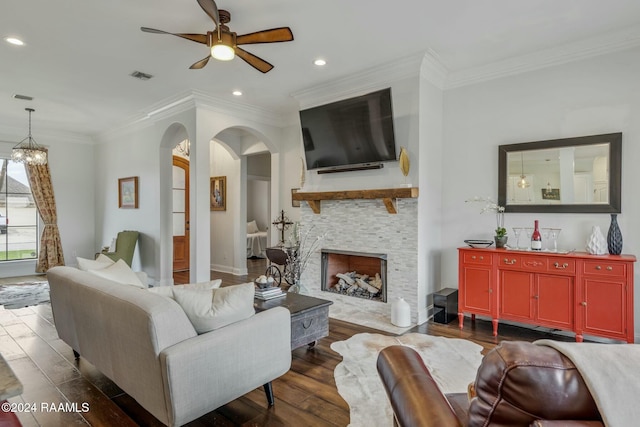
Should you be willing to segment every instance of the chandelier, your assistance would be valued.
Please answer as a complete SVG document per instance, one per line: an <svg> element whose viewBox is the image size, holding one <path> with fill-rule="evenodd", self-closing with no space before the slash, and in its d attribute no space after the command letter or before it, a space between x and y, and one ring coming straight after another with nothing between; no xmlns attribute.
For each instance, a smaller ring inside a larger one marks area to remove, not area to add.
<svg viewBox="0 0 640 427"><path fill-rule="evenodd" d="M176 152L186 157L190 157L190 142L187 138L175 146L175 148Z"/></svg>
<svg viewBox="0 0 640 427"><path fill-rule="evenodd" d="M524 172L523 153L521 153L521 174L520 179L517 184L518 187L522 189L527 188L531 185L526 181L526 177L524 174Z"/></svg>
<svg viewBox="0 0 640 427"><path fill-rule="evenodd" d="M27 164L42 165L47 163L47 150L43 147L36 143L35 139L32 138L31 127L31 113L36 110L29 108L24 109L29 112L29 132L28 137L24 139L13 148L12 153L12 159L13 161Z"/></svg>

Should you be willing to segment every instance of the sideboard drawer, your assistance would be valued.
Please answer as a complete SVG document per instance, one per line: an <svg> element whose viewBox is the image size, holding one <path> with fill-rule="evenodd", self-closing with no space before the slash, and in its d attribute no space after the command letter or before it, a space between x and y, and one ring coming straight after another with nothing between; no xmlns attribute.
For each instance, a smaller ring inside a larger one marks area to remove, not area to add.
<svg viewBox="0 0 640 427"><path fill-rule="evenodd" d="M592 275L612 277L626 277L626 264L623 263L613 262L606 260L595 260L593 261L584 261L583 273L586 275Z"/></svg>
<svg viewBox="0 0 640 427"><path fill-rule="evenodd" d="M563 258L557 257L559 258L548 258L548 272L557 273L575 274L576 270L576 261L573 259Z"/></svg>
<svg viewBox="0 0 640 427"><path fill-rule="evenodd" d="M543 272L547 271L547 257L534 255L523 255L520 260L522 269L527 271L538 272Z"/></svg>
<svg viewBox="0 0 640 427"><path fill-rule="evenodd" d="M503 269L514 268L522 271L539 272L543 272L547 271L547 262L546 258L534 255L512 254L500 255L499 262L499 268Z"/></svg>
<svg viewBox="0 0 640 427"><path fill-rule="evenodd" d="M464 263L469 264L476 264L491 265L491 254L486 254L479 251L465 251L463 255L463 259Z"/></svg>

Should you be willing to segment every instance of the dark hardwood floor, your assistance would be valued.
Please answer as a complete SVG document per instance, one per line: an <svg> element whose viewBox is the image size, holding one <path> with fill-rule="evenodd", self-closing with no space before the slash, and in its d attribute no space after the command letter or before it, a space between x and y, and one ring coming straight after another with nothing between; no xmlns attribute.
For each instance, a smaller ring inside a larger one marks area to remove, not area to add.
<svg viewBox="0 0 640 427"><path fill-rule="evenodd" d="M15 310L6 310L0 306L0 351L24 385L24 394L9 401L38 405L38 411L20 413L19 417L24 426L66 426L73 425L112 426L162 426L158 421L84 359L75 360L71 349L57 337L49 304ZM344 340L357 333L370 332L385 333L330 318L330 335L322 340L312 349L305 347L294 350L291 370L273 383L276 405L268 409L262 386L187 425L193 426L346 426L349 422L349 407L337 392L333 372L341 357L330 349L332 342ZM533 340L550 337L550 335L525 328L501 325L499 338L491 336L491 322L478 320L472 324L469 320L461 332L455 322L445 325L428 322L412 329L412 332L468 339L483 346L486 352L497 344L499 340ZM212 271L212 278L222 278L224 286L249 281L264 271L265 260L250 260L249 275L240 277ZM39 410L42 402L52 403L71 402L89 404L89 412L43 412ZM175 282L181 283L188 274ZM553 339L564 339L555 335Z"/></svg>

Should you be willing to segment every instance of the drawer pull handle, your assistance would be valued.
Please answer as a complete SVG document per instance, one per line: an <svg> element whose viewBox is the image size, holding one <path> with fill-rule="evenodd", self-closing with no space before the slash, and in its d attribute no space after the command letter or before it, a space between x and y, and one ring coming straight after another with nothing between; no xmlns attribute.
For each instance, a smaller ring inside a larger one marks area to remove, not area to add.
<svg viewBox="0 0 640 427"><path fill-rule="evenodd" d="M581 305L586 307L587 306L587 302L583 301L582 303L581 301Z"/></svg>
<svg viewBox="0 0 640 427"><path fill-rule="evenodd" d="M504 258L503 260L505 264L512 265L516 263L516 259L513 259L509 261L507 258Z"/></svg>
<svg viewBox="0 0 640 427"><path fill-rule="evenodd" d="M595 267L596 270L600 270L603 268L599 265Z"/></svg>
<svg viewBox="0 0 640 427"><path fill-rule="evenodd" d="M475 254L474 256L470 257L475 260L476 258Z"/></svg>
<svg viewBox="0 0 640 427"><path fill-rule="evenodd" d="M555 268L558 269L566 269L568 267L568 263L564 263L561 265L557 262L555 262L554 265Z"/></svg>
<svg viewBox="0 0 640 427"><path fill-rule="evenodd" d="M304 329L308 329L311 325L313 323L313 319L308 319L308 323L306 325L304 320L302 323L302 325Z"/></svg>
<svg viewBox="0 0 640 427"><path fill-rule="evenodd" d="M480 256L480 260L483 260L485 258L482 256Z"/></svg>
<svg viewBox="0 0 640 427"><path fill-rule="evenodd" d="M534 295L533 298L537 300L538 298L539 300L539 296L538 295Z"/></svg>
<svg viewBox="0 0 640 427"><path fill-rule="evenodd" d="M605 268L609 271L612 271L614 269L610 266L608 266Z"/></svg>

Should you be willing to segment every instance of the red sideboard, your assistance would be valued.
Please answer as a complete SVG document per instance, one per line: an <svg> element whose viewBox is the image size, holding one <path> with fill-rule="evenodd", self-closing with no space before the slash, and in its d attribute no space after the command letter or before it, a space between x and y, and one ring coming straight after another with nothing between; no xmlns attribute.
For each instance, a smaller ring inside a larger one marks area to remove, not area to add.
<svg viewBox="0 0 640 427"><path fill-rule="evenodd" d="M470 313L473 321L476 314L491 317L493 326L493 335L497 336L499 319L502 319L576 332L576 341L583 342L583 334L634 342L634 311L633 296L635 255L615 255L595 256L580 251L567 254L496 249L459 248L459 327L463 329L464 313Z"/></svg>

